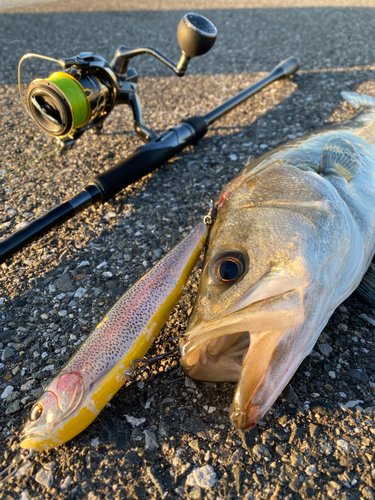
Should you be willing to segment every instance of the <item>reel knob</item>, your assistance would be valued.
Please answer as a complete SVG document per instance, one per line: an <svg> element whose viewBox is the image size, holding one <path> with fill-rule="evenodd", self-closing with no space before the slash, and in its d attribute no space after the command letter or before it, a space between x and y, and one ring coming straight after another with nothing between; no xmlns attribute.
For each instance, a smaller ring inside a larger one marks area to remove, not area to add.
<svg viewBox="0 0 375 500"><path fill-rule="evenodd" d="M183 53L177 67L184 73L191 58L202 55L209 51L215 43L217 35L217 29L211 21L203 16L195 13L188 13L183 16L177 28L177 37L179 45Z"/></svg>
<svg viewBox="0 0 375 500"><path fill-rule="evenodd" d="M178 26L177 33L177 37L179 45L184 54L190 58L202 55L209 51L215 43L217 34L217 29L211 21L201 15L194 13L187 13L182 18Z"/></svg>

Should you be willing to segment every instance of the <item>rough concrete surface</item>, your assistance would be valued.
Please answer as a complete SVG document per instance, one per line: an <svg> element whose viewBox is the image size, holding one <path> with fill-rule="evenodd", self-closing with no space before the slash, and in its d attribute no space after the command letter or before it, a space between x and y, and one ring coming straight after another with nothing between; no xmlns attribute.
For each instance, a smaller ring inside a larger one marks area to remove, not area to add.
<svg viewBox="0 0 375 500"><path fill-rule="evenodd" d="M19 58L28 51L63 58L87 49L98 52L110 60L118 44L155 46L176 60L179 54L174 31L184 12L199 9L217 25L219 36L212 52L191 62L187 76L179 80L150 56L132 60L139 73L145 122L159 132L189 116L204 113L266 74L276 63L294 53L301 57L301 71L294 77L274 83L213 126L203 140L148 177L127 188L106 205L95 205L6 261L0 268L0 464L8 464L17 451L20 431L33 402L115 300L198 222L208 208L202 198L205 189L215 196L252 155L256 157L286 141L329 122L347 119L355 110L341 100L340 91L358 89L375 95L373 38L375 19L374 2L342 2L233 1L230 6L223 2L93 2L85 1L3 4L0 19L2 54L0 61L1 144L0 185L0 237L4 237L72 195L96 173L109 168L141 144L132 130L130 110L117 107L107 121L100 137L86 133L69 152L57 152L34 163L28 162L55 149L54 140L40 131L24 113L18 93L16 72ZM0 498L43 499L165 498L250 499L375 499L375 408L374 329L375 311L353 296L336 310L312 352L260 425L251 431L240 432L231 426L228 416L234 385L192 382L181 374L177 357L156 363L125 385L89 428L64 446L35 456L0 491ZM199 280L201 260L190 280L187 290L149 354L163 353L173 345L159 342L183 333ZM29 61L25 64L24 83L37 76L46 76L54 68Z"/></svg>

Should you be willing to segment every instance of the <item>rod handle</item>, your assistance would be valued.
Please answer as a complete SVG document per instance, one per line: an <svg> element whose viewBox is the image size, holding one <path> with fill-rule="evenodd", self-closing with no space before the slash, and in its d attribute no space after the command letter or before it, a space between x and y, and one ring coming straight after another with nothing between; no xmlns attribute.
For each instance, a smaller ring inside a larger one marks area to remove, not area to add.
<svg viewBox="0 0 375 500"><path fill-rule="evenodd" d="M104 202L110 199L116 194L129 185L140 179L163 165L181 151L188 145L193 144L203 136L207 129L207 125L202 117L196 116L185 121L180 125L171 129L157 138L153 139L143 146L138 149L124 160L118 163L110 169L95 176L89 183L99 188L102 194L102 201Z"/></svg>

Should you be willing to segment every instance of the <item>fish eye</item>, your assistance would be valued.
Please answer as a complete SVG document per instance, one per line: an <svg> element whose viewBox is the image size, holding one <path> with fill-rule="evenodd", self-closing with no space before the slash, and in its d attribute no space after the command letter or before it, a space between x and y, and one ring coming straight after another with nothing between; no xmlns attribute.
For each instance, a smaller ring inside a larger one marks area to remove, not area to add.
<svg viewBox="0 0 375 500"><path fill-rule="evenodd" d="M43 412L43 405L40 403L36 403L33 407L30 412L30 421L36 421L39 419Z"/></svg>
<svg viewBox="0 0 375 500"><path fill-rule="evenodd" d="M211 265L210 270L211 277L217 281L224 283L229 283L233 282L239 278L243 273L245 269L245 262L243 257L240 252L226 252L226 253L219 255Z"/></svg>

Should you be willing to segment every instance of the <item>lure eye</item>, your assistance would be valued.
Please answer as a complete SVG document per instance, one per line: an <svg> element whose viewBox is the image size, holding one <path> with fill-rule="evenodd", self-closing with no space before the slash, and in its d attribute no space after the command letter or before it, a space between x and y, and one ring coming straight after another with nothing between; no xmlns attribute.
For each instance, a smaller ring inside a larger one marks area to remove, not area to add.
<svg viewBox="0 0 375 500"><path fill-rule="evenodd" d="M236 281L243 273L245 269L245 262L244 258L240 252L226 252L226 253L219 255L211 265L210 270L211 277L216 281L223 283L230 283Z"/></svg>
<svg viewBox="0 0 375 500"><path fill-rule="evenodd" d="M31 410L30 415L30 421L36 421L39 419L43 412L43 405L40 403L36 403Z"/></svg>

